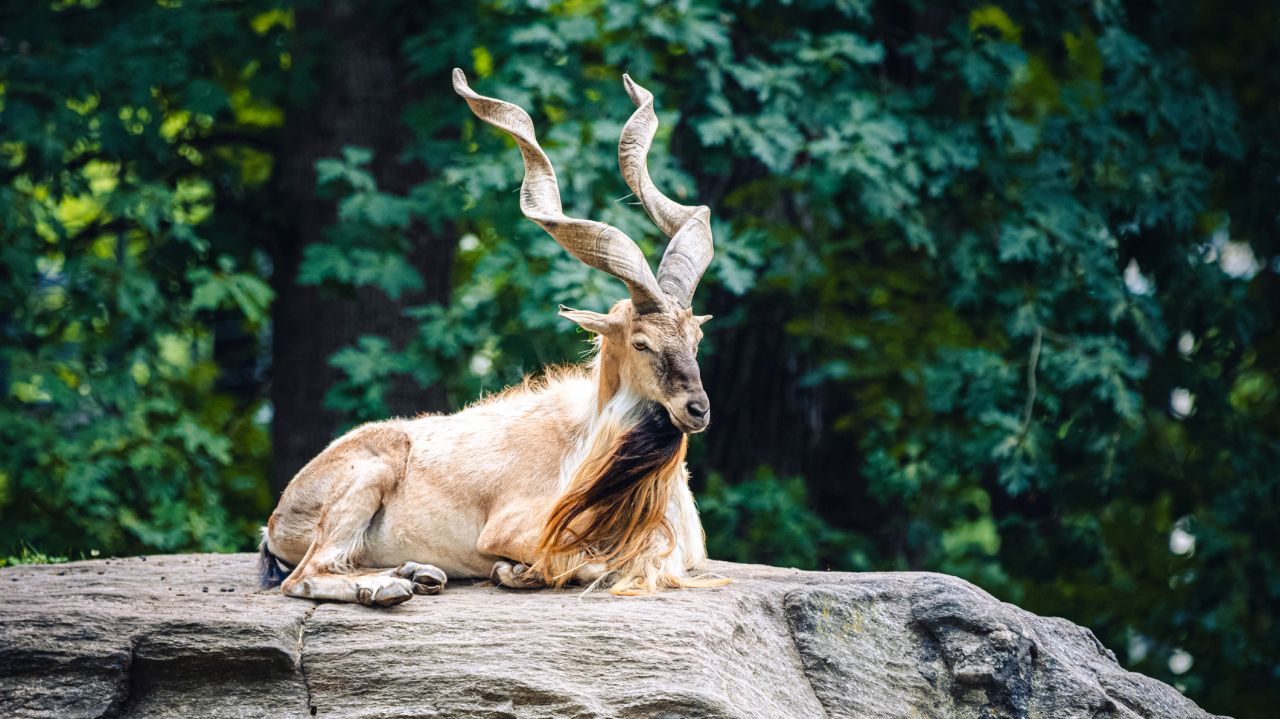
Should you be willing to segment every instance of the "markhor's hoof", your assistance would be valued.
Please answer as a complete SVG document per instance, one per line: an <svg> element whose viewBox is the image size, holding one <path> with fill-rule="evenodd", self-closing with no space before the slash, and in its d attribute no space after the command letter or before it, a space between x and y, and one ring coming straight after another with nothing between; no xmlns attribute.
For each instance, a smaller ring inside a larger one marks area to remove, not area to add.
<svg viewBox="0 0 1280 719"><path fill-rule="evenodd" d="M432 565L413 562L404 562L396 571L397 576L410 580L413 584L413 593L423 595L432 595L437 594L447 586L448 579L444 571Z"/></svg>
<svg viewBox="0 0 1280 719"><path fill-rule="evenodd" d="M403 582L398 581L375 587L362 586L357 589L357 599L361 605L375 607L387 607L400 604L412 598L414 592Z"/></svg>
<svg viewBox="0 0 1280 719"><path fill-rule="evenodd" d="M497 561L491 571L490 580L496 585L518 589L537 589L545 587L545 583L537 573L530 571L528 566L522 563L514 563L507 561Z"/></svg>

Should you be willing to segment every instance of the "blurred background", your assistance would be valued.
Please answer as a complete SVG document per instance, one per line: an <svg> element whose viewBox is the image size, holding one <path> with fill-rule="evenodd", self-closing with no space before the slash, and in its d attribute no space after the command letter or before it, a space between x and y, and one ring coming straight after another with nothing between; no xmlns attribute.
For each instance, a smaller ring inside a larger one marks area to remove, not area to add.
<svg viewBox="0 0 1280 719"><path fill-rule="evenodd" d="M477 90L529 108L560 175L568 212L618 225L657 259L664 240L630 198L617 169L615 143L632 107L619 80L625 70L656 94L662 125L649 163L658 184L679 200L712 206L717 252L696 302L713 315L701 356L716 420L692 445L690 461L713 557L822 570L931 570L960 575L1005 600L1090 627L1127 667L1172 683L1213 712L1262 717L1280 702L1280 331L1280 8L1274 2L926 2L922 0L415 2L6 2L0 20L0 553L10 563L139 553L250 550L283 485L334 436L363 420L458 408L549 363L578 360L588 345L553 309L559 303L601 311L626 293L620 283L575 261L517 209L521 162L512 142L475 119L450 87L449 69L463 67Z"/></svg>

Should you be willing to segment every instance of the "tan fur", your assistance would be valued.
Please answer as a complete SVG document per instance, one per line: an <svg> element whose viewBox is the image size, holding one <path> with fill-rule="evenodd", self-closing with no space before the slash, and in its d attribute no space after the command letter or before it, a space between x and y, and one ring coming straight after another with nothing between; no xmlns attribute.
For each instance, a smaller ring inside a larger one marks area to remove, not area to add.
<svg viewBox="0 0 1280 719"><path fill-rule="evenodd" d="M659 401L678 425L697 422L682 407L702 389L693 358L702 320L683 310L658 317L635 315L628 301L622 301L608 315L584 314L608 323L594 359L585 366L551 368L537 378L478 401L452 416L427 415L364 425L339 438L295 476L270 519L265 534L267 549L295 568L281 589L292 596L383 604L403 601L414 588L406 573L376 571L413 562L431 564L453 577L486 577L515 563L532 566L551 584L604 580L618 593L652 592L660 587L705 586L688 575L705 560L705 544L685 472L683 442L677 457L630 489L626 497L608 507L585 507L573 500L598 472L620 437L634 424L643 401ZM641 340L670 355L679 372L655 370L654 355L631 346Z"/></svg>

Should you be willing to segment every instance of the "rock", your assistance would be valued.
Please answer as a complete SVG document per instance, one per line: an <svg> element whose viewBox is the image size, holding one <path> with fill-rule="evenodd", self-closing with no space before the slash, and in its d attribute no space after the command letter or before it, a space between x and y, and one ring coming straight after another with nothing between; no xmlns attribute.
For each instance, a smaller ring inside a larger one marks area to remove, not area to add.
<svg viewBox="0 0 1280 719"><path fill-rule="evenodd" d="M163 556L0 569L7 591L0 601L0 716L9 717L710 717L1159 718L1176 719L1210 716L1166 684L1123 670L1090 631L1060 619L1038 617L994 598L960 579L929 573L823 573L714 562L710 570L736 580L724 588L664 592L654 597L624 598L575 590L522 592L457 581L444 592L388 609L305 601L257 590L254 555Z"/></svg>

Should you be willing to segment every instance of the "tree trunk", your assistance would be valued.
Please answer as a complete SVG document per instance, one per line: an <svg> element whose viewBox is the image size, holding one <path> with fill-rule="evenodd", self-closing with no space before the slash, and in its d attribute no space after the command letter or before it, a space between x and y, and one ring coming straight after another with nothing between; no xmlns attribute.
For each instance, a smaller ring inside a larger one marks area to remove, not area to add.
<svg viewBox="0 0 1280 719"><path fill-rule="evenodd" d="M375 152L371 169L381 191L402 194L424 178L423 168L398 161L411 135L401 116L414 95L400 50L403 39L414 31L412 19L379 11L359 3L331 2L297 12L298 37L316 56L294 60L321 64L319 95L290 109L289 132L278 160L277 190L285 207L285 221L274 252L273 284L277 297L273 312L272 381L274 463L272 488L279 493L295 473L333 438L343 419L324 407L324 395L342 377L329 363L331 355L365 335L382 335L398 348L416 329L416 324L402 315L403 306L447 301L454 248L448 237L432 236L421 225L410 228L413 250L409 259L425 280L425 290L394 301L378 290L365 287L347 298L297 283L298 268L305 246L320 241L337 216L334 202L317 197L315 162L325 157L340 157L343 146L360 146ZM443 388L423 388L405 380L388 400L395 414L411 414L445 407Z"/></svg>

